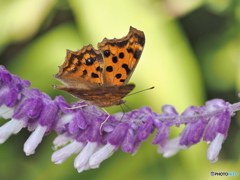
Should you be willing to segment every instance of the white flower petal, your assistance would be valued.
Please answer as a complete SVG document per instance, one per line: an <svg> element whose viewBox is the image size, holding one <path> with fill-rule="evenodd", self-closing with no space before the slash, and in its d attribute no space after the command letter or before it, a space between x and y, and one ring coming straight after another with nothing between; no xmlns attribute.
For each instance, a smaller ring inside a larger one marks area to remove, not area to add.
<svg viewBox="0 0 240 180"><path fill-rule="evenodd" d="M168 158L174 155L181 149L185 149L189 148L187 146L183 146L179 145L179 144L181 137L177 137L177 138L172 139L167 142L164 148L163 149L160 145L158 151L159 153L163 153L163 157Z"/></svg>
<svg viewBox="0 0 240 180"><path fill-rule="evenodd" d="M73 154L75 154L79 153L82 149L84 145L83 144L83 143L75 141L73 141L73 142L58 150L53 153L51 160L56 164L60 164L62 163L69 157Z"/></svg>
<svg viewBox="0 0 240 180"><path fill-rule="evenodd" d="M73 137L71 136L67 136L65 132L64 134L59 135L55 138L53 142L54 146L54 149L56 149L61 146L63 146L72 141Z"/></svg>
<svg viewBox="0 0 240 180"><path fill-rule="evenodd" d="M88 142L87 144L77 157L75 159L74 163L74 167L79 171L83 169L84 170L89 167L88 163L90 156L94 153L97 148L97 143L95 142Z"/></svg>
<svg viewBox="0 0 240 180"><path fill-rule="evenodd" d="M108 158L113 154L114 150L116 147L108 143L109 144L107 144L101 148L92 155L89 160L89 164L91 168L98 168L101 162Z"/></svg>
<svg viewBox="0 0 240 180"><path fill-rule="evenodd" d="M87 170L91 169L89 164L86 164L85 166L78 169L77 168L78 173L80 173L86 170Z"/></svg>
<svg viewBox="0 0 240 180"><path fill-rule="evenodd" d="M208 160L212 163L214 163L218 161L218 155L222 147L222 144L224 140L224 135L219 133L218 133L214 139L210 144L209 149L208 147L207 154Z"/></svg>
<svg viewBox="0 0 240 180"><path fill-rule="evenodd" d="M43 137L46 131L47 127L45 126L41 126L39 125L33 132L27 140L24 145L24 151L27 156L28 156L35 153L35 150L36 148L42 140Z"/></svg>
<svg viewBox="0 0 240 180"><path fill-rule="evenodd" d="M13 116L14 112L13 114L14 111L14 108L10 108L5 105L1 105L3 106L0 106L0 117L3 117L5 119L9 119Z"/></svg>
<svg viewBox="0 0 240 180"><path fill-rule="evenodd" d="M62 115L60 119L59 119L57 124L56 127L57 128L61 128L66 124L71 121L74 116L73 112L72 114L66 114Z"/></svg>
<svg viewBox="0 0 240 180"><path fill-rule="evenodd" d="M13 119L7 122L3 125L0 128L0 144L4 143L12 134L16 134L23 128L23 124L24 122L20 120L17 120Z"/></svg>

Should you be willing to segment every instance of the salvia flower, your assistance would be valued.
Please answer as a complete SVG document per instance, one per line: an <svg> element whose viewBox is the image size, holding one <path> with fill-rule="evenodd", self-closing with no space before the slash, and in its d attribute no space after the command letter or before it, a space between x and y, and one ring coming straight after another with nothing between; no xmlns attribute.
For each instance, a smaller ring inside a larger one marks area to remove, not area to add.
<svg viewBox="0 0 240 180"><path fill-rule="evenodd" d="M27 127L29 131L34 131L27 140L24 145L24 151L27 155L34 154L35 150L38 145L42 140L43 136L51 131L54 127L54 123L59 116L61 112L58 106L58 98L53 101L50 97L36 89L28 89L30 83L25 80L21 80L18 76L12 75L2 66L0 66L0 116L6 119L12 119L0 127L0 143L4 143L12 134L16 134L23 128Z"/></svg>
<svg viewBox="0 0 240 180"><path fill-rule="evenodd" d="M24 144L24 152L28 155L33 154L45 135L49 134L52 131L56 131L58 135L53 142L55 151L52 155L52 161L56 164L61 164L69 157L75 154L74 167L80 172L90 169L98 168L103 161L111 156L116 151L120 149L125 152L135 154L143 141L147 140L153 132L155 135L152 145L158 145L158 152L163 154L164 157L170 157L176 154L180 150L187 149L203 140L209 145L207 152L207 157L211 163L216 162L224 140L226 139L232 116L234 116L234 112L240 110L240 103L232 104L220 99L216 99L208 101L205 106L198 107L192 106L189 107L180 115L172 105L166 105L162 107L162 113L158 114L145 106L127 113L119 113L108 116L107 114L96 107L88 104L82 101L68 105L63 97L59 96L53 100L47 95L36 89L29 89L30 84L27 80L22 80L17 76L11 74L2 66L0 66L0 116L6 119L11 119L0 127L0 143L4 143L12 134L17 134L23 127L33 132ZM185 126L179 136L169 140L170 131L172 126L180 127L183 123ZM107 117L107 122L103 123Z"/></svg>

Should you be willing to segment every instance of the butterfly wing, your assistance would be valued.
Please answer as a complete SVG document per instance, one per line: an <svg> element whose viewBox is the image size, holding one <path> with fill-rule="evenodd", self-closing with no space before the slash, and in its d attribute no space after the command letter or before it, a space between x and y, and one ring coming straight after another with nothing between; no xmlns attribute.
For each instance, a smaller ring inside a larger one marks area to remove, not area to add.
<svg viewBox="0 0 240 180"><path fill-rule="evenodd" d="M83 89L87 89L98 86L103 83L102 76L103 64L104 64L102 55L100 51L99 50L95 50L92 45L87 45L89 46L84 46L81 50L75 51L73 51L67 50L67 54L64 62L59 68L59 72L53 76L65 84L70 87L80 88Z"/></svg>
<svg viewBox="0 0 240 180"><path fill-rule="evenodd" d="M120 39L113 39L109 40L105 38L98 46L99 50L95 50L92 45L84 46L80 51L73 51L67 50L67 55L64 63L59 68L59 72L53 76L67 85L65 86L61 86L55 85L53 88L63 90L78 98L89 101L92 104L101 107L107 107L124 103L125 102L121 99L126 96L135 86L131 84L127 84L139 60L144 46L145 40L144 33L132 27L131 26L128 35Z"/></svg>
<svg viewBox="0 0 240 180"><path fill-rule="evenodd" d="M143 32L136 29L132 27L131 26L128 35L120 39L106 39L106 38L100 43L98 45L99 50L102 52L104 58L103 77L103 84L107 86L115 85L119 86L122 85L127 84L140 58L145 42L145 37Z"/></svg>
<svg viewBox="0 0 240 180"><path fill-rule="evenodd" d="M126 84L128 85L116 86L112 86L96 87L88 90L86 89L80 89L71 87L59 86L55 86L55 88L62 90L63 90L80 99L86 100L89 101L90 104L95 105L99 107L107 107L115 105L119 105L125 102L121 99L124 97L131 91L134 89L135 85L131 84Z"/></svg>

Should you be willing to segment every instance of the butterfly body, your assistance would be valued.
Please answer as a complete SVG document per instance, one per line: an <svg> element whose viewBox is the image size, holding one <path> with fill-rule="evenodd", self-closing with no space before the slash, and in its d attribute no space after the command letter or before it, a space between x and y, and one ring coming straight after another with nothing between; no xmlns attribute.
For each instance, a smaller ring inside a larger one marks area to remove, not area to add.
<svg viewBox="0 0 240 180"><path fill-rule="evenodd" d="M105 39L100 43L98 45L98 50L94 49L92 45L84 46L81 50L75 51L67 50L67 55L64 63L59 68L59 72L53 76L63 82L66 86L55 85L53 88L63 90L78 98L89 101L90 104L102 107L107 107L115 105L119 105L125 102L122 98L123 98L136 87L132 84L127 84L140 58L144 46L145 40L144 33L132 27L131 26L128 35L119 39Z"/></svg>

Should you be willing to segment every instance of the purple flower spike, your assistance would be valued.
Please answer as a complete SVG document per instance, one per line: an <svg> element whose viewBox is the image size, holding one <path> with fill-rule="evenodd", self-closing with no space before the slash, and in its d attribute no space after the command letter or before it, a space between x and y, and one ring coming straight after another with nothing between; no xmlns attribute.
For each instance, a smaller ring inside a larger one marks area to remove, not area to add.
<svg viewBox="0 0 240 180"><path fill-rule="evenodd" d="M12 81L12 76L8 71L4 70L0 72L0 77L4 84L5 84L9 85Z"/></svg>
<svg viewBox="0 0 240 180"><path fill-rule="evenodd" d="M89 125L88 124L87 120L83 112L81 111L77 111L74 115L74 116L73 120L69 123L69 126L70 130L69 128L70 133L74 134L75 133L79 130L80 129L87 129L85 128ZM75 128L75 132L74 131ZM74 123L71 123L72 122Z"/></svg>
<svg viewBox="0 0 240 180"><path fill-rule="evenodd" d="M173 106L169 105L164 105L162 108L163 114L162 115L170 116L173 115L178 115L177 111L176 110Z"/></svg>
<svg viewBox="0 0 240 180"><path fill-rule="evenodd" d="M158 126L158 131L152 143L154 145L158 145L158 144L162 146L162 147L166 147L165 146L169 137L170 132L170 128L173 124L174 123L165 122L163 124L162 122L159 128Z"/></svg>
<svg viewBox="0 0 240 180"><path fill-rule="evenodd" d="M42 99L41 98L37 98L32 100L35 101L31 104L33 105L29 107L27 114L29 118L34 119L38 118L40 115L43 109L44 104L43 103Z"/></svg>
<svg viewBox="0 0 240 180"><path fill-rule="evenodd" d="M207 123L207 120L205 119L201 119L203 120L195 121L188 123L181 134L180 145L190 146L199 142L203 135L205 127ZM202 109L197 107L191 106L181 115L186 116L192 116L194 119L194 116L200 114Z"/></svg>
<svg viewBox="0 0 240 180"><path fill-rule="evenodd" d="M84 170L91 168L89 164L89 160L94 153L98 148L100 143L100 130L99 128L102 122L103 121L97 120L95 120L90 127L86 130L84 131L88 133L82 133L87 135L85 135L85 136L87 140L87 144L85 146L79 154L75 159L74 163L74 167L79 171L77 172L81 172Z"/></svg>
<svg viewBox="0 0 240 180"><path fill-rule="evenodd" d="M6 106L11 107L15 105L18 99L18 90L19 92L18 88L12 87L11 86L6 96L5 101Z"/></svg>
<svg viewBox="0 0 240 180"><path fill-rule="evenodd" d="M58 115L59 112L57 111L59 110L57 104L53 101L48 101L50 102L46 102L40 116L38 120L39 125L44 126L46 126L48 129L49 132L53 127L52 126L55 119L57 119Z"/></svg>
<svg viewBox="0 0 240 180"><path fill-rule="evenodd" d="M35 150L38 145L42 140L42 138L46 133L51 131L53 127L52 125L56 118L58 113L58 108L55 102L50 99L50 97L36 89L26 89L31 84L25 80L21 80L17 75L12 75L1 67L0 70L0 76L2 83L0 89L0 115L4 117L11 115L12 120L6 123L0 127L0 142L2 143L6 141L11 134L15 134L19 132L23 127L28 127L29 130L33 132L25 143L24 146L24 150L27 155L33 154Z"/></svg>
<svg viewBox="0 0 240 180"><path fill-rule="evenodd" d="M200 142L201 138L202 138L207 121L204 118L203 120L195 122L194 122L187 124L183 131L181 135L180 145L190 146L199 142Z"/></svg>
<svg viewBox="0 0 240 180"><path fill-rule="evenodd" d="M124 138L128 131L128 130L130 127L129 123L125 122L126 123L119 124L114 130L111 134L108 140L108 142L112 145L116 147L116 150L122 142L123 142Z"/></svg>
<svg viewBox="0 0 240 180"><path fill-rule="evenodd" d="M22 128L27 127L32 133L26 141L24 145L24 151L26 155L30 155L34 153L37 147L42 141L44 136L54 130L58 133L57 137L53 141L55 151L52 155L52 161L56 164L61 164L72 155L77 153L74 163L74 167L80 172L90 169L98 168L102 162L108 158L116 151L120 148L125 152L135 154L143 141L148 139L150 134L156 132L152 145L159 145L158 152L163 154L163 157L170 157L176 154L180 150L184 150L189 148L200 141L202 137L209 145L207 152L207 157L211 163L215 163L218 159L222 144L227 137L228 132L231 121L231 117L235 115L235 112L240 110L240 103L231 104L220 99L216 99L206 102L205 106L198 107L190 106L180 115L172 105L166 105L162 107L163 114L158 114L152 111L151 108L144 106L137 110L134 110L128 113L117 113L109 116L95 106L89 105L85 101L80 101L71 105L67 104L64 98L59 96L53 100L46 94L41 92L37 89L28 89L30 83L25 80L21 80L18 76L10 74L3 66L0 66L0 116L6 119L11 119L0 127L0 144L5 142L12 134L17 134ZM183 124L185 127L179 136L169 140L170 131L172 126L178 127ZM102 124L108 116L108 120L102 125Z"/></svg>
<svg viewBox="0 0 240 180"><path fill-rule="evenodd" d="M172 126L174 123L178 128L180 125L180 120L178 114L176 110L173 106L169 105L164 105L162 108L163 113L158 115L158 120L160 121L156 121L154 122L156 127L160 127L163 125L160 123L165 122L173 122Z"/></svg>
<svg viewBox="0 0 240 180"><path fill-rule="evenodd" d="M217 162L218 158L218 155L222 147L222 143L223 143L227 136L227 135L231 120L231 115L230 110L228 107L228 103L223 102L225 101L217 100L216 100L211 102L211 109L214 110L218 108L218 107L223 108L223 111L220 113L216 115L211 118L209 124L207 125L203 140L208 142L210 145L208 149L207 156L210 162L213 163Z"/></svg>
<svg viewBox="0 0 240 180"><path fill-rule="evenodd" d="M122 143L121 148L121 149L125 152L131 153L134 149L134 145L136 138L136 136L134 134L134 130L130 128L129 128L125 137Z"/></svg>
<svg viewBox="0 0 240 180"><path fill-rule="evenodd" d="M226 111L216 115L211 118L206 128L203 140L205 141L209 141L211 142L216 137L217 133L219 133L223 134L226 139L227 135L227 134L230 123L230 119L231 117L229 111L226 110Z"/></svg>
<svg viewBox="0 0 240 180"><path fill-rule="evenodd" d="M152 143L154 145L158 145L158 144L162 147L160 148L164 148L168 140L170 132L170 128L172 125L176 125L178 126L180 125L179 122L178 114L176 110L173 106L169 105L164 105L162 108L163 113L159 115L158 116L157 118L158 120L155 119L154 124L158 131L156 134ZM167 120L166 121L166 122L163 121Z"/></svg>
<svg viewBox="0 0 240 180"><path fill-rule="evenodd" d="M90 140L81 152L76 158L74 163L74 167L78 170L78 172L92 168L98 168L101 162L111 156L113 153L119 146L123 141L124 136L126 135L129 128L130 128L129 123L122 123L117 126L114 130L108 137L108 143L102 147L103 148L98 149L99 144L95 141L96 142L90 142ZM100 132L98 131L94 130L96 131L94 132Z"/></svg>
<svg viewBox="0 0 240 180"><path fill-rule="evenodd" d="M227 136L228 131L230 124L231 120L231 116L229 110L227 109L226 111L222 113L222 115L219 120L218 129L217 127L217 132L223 134L225 139Z"/></svg>
<svg viewBox="0 0 240 180"><path fill-rule="evenodd" d="M153 129L153 124L154 120L153 117L150 116L146 118L143 118L147 120L144 120L144 122L140 127L137 134L138 139L142 141L146 140L149 136Z"/></svg>
<svg viewBox="0 0 240 180"><path fill-rule="evenodd" d="M30 131L34 130L33 132L27 140L24 145L24 153L25 151L26 155L30 155L34 153L37 147L42 140L44 135L50 132L52 128L53 122L55 121L58 114L58 108L55 102L48 101L46 100L45 104L44 102L44 106L41 110L41 114L40 114L35 117L38 117L39 115L39 118L32 122L29 122L28 126ZM34 114L36 115L37 114L33 113Z"/></svg>
<svg viewBox="0 0 240 180"><path fill-rule="evenodd" d="M206 102L206 107L208 112L212 112L218 110L220 108L226 108L229 104L223 100L219 99L214 99Z"/></svg>

